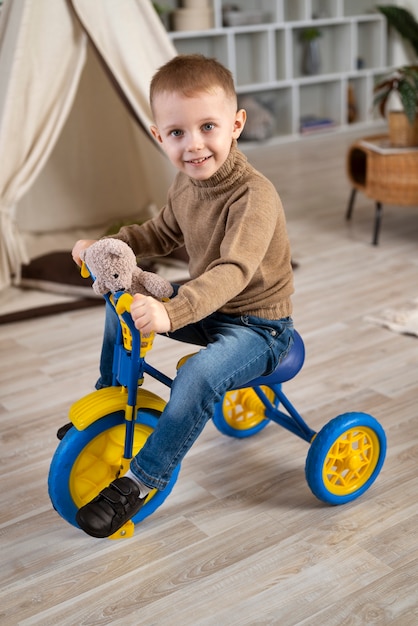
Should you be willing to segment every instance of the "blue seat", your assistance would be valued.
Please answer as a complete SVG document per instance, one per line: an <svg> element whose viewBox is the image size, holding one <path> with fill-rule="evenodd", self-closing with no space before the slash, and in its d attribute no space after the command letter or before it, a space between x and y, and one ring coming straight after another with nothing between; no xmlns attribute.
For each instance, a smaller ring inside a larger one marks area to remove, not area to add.
<svg viewBox="0 0 418 626"><path fill-rule="evenodd" d="M288 354L271 374L259 377L240 387L251 387L263 385L270 386L288 381L297 375L303 365L305 357L305 350L303 340L299 334L295 329L294 334L294 342Z"/></svg>

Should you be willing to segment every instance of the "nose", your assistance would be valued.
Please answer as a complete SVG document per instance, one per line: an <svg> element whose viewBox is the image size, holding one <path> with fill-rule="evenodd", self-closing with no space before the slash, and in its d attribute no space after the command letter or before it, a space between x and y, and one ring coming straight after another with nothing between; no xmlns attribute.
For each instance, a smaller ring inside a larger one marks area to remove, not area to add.
<svg viewBox="0 0 418 626"><path fill-rule="evenodd" d="M200 150L204 147L204 144L202 136L199 130L195 130L197 131L190 132L188 136L187 146L187 150L190 152L194 152Z"/></svg>

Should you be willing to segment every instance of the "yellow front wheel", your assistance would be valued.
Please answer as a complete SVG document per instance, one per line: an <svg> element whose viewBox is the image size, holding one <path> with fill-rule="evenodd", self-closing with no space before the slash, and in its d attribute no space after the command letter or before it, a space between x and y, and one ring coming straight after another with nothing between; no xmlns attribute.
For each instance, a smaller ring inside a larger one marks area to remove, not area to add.
<svg viewBox="0 0 418 626"><path fill-rule="evenodd" d="M124 457L125 424L123 411L117 411L99 419L83 430L78 430L74 427L70 428L58 446L51 463L48 481L49 494L54 508L65 520L77 527L76 514L79 508L91 500L107 485L120 475L122 465L126 469L127 463ZM157 425L159 412L149 409L139 409L135 426L133 454L137 454ZM132 521L136 524L153 513L164 501L170 493L176 481L180 468L179 464L174 472L168 485L163 491L152 491L143 506Z"/></svg>
<svg viewBox="0 0 418 626"><path fill-rule="evenodd" d="M125 426L122 422L101 431L87 443L75 460L70 475L70 482L69 486L72 499L78 508L89 502L105 487L122 474L121 469L123 463L125 432ZM153 430L151 426L141 422L135 424L133 450L133 455L137 454L142 447Z"/></svg>
<svg viewBox="0 0 418 626"><path fill-rule="evenodd" d="M360 496L370 487L377 477L384 462L386 451L386 437L383 429L373 416L363 413L348 413L331 420L313 439L306 461L305 472L308 484L313 493L321 500L331 504L342 504L353 500Z"/></svg>

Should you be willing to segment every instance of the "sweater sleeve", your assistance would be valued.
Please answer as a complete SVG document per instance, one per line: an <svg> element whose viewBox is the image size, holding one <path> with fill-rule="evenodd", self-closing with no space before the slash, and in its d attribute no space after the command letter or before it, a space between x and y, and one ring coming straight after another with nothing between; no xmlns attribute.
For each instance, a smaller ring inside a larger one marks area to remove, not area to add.
<svg viewBox="0 0 418 626"><path fill-rule="evenodd" d="M166 206L161 210L157 216L142 224L134 224L122 227L119 232L111 237L122 240L129 245L137 257L145 257L164 256L183 245L183 239L182 234L176 227L175 221L170 214L169 208Z"/></svg>

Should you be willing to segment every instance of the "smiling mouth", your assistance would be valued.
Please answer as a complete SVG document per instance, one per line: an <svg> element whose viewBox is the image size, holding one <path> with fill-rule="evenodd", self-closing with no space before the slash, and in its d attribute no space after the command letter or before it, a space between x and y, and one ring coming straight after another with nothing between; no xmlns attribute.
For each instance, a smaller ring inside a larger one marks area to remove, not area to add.
<svg viewBox="0 0 418 626"><path fill-rule="evenodd" d="M198 165L206 161L212 157L210 156L206 156L208 157L203 157L186 161L186 163L194 164Z"/></svg>

